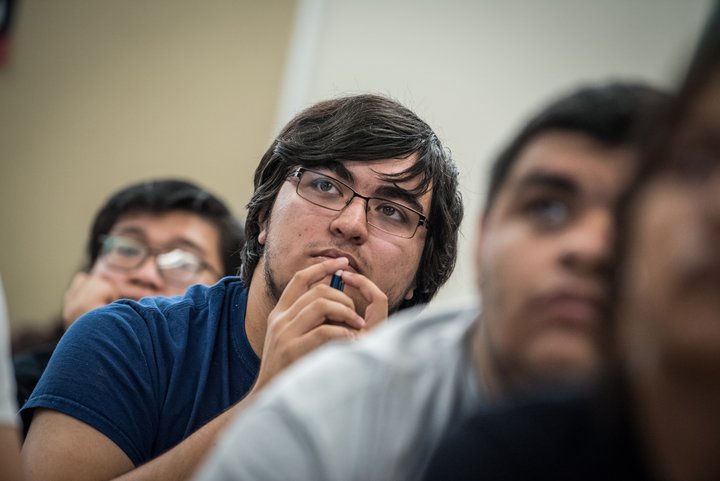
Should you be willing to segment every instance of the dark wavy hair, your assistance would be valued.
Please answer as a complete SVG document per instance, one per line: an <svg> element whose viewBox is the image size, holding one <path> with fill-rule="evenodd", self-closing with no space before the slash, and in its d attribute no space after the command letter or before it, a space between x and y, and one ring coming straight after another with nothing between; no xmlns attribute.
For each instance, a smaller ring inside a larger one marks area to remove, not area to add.
<svg viewBox="0 0 720 481"><path fill-rule="evenodd" d="M484 211L489 211L510 171L522 150L539 135L556 130L574 132L586 135L598 142L610 147L638 145L645 136L649 124L655 114L665 106L669 99L669 94L645 84L625 82L614 82L605 84L585 86L553 100L530 119L511 142L496 158L491 170L489 185Z"/></svg>
<svg viewBox="0 0 720 481"><path fill-rule="evenodd" d="M245 239L242 225L232 214L226 205L218 198L206 190L191 182L173 179L158 179L145 181L127 186L114 193L98 211L92 224L86 252L87 256L86 271L90 270L99 256L102 236L108 234L120 217L132 213L141 213L162 214L174 211L185 211L199 216L209 222L217 228L219 235L219 252L223 267L223 275L236 275L239 269L240 261L239 253Z"/></svg>
<svg viewBox="0 0 720 481"><path fill-rule="evenodd" d="M261 224L270 212L279 191L290 172L299 166L311 168L327 166L336 161L373 161L391 158L405 158L416 153L418 160L405 171L389 176L385 180L399 182L418 178L419 183L413 194L420 195L432 189L428 233L415 281L415 294L412 299L403 301L399 308L403 308L430 301L451 274L456 263L458 230L463 216L463 204L458 188L458 171L449 153L429 126L410 110L393 100L379 95L365 94L334 99L318 103L301 112L285 126L263 156L254 174L254 192L247 206L246 230L247 240L241 254L242 261L241 276L248 285L264 249L258 241Z"/></svg>

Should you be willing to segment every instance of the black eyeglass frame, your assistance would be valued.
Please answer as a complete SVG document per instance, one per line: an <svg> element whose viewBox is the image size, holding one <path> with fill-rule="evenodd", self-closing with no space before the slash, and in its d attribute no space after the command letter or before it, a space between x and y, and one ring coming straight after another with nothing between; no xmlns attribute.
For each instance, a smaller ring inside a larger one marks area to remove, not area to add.
<svg viewBox="0 0 720 481"><path fill-rule="evenodd" d="M365 201L366 209L366 213L371 199L385 202L413 212L419 217L418 221L411 235L407 236L402 235L388 231L370 222L366 215L366 222L381 231L397 237L409 239L414 237L419 226L429 229L429 223L427 217L420 212L412 208L394 201L378 197L370 197L360 194L344 182L324 173L303 167L299 167L288 174L288 177L301 178L304 172L310 172L320 176L325 177L347 188L353 195L347 200L342 208L338 209L318 203L303 196L299 191L300 182L297 183L296 188L297 195L309 202L320 207L337 212L341 211L350 204L355 197L359 197Z"/></svg>

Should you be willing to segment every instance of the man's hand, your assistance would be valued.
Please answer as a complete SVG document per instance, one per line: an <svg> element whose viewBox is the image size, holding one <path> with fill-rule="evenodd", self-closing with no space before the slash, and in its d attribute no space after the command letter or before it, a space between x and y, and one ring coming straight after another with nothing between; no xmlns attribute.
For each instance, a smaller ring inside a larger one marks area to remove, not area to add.
<svg viewBox="0 0 720 481"><path fill-rule="evenodd" d="M66 329L76 320L82 315L93 309L104 306L118 299L120 295L115 286L105 279L98 275L81 272L74 276L70 286L64 295L63 316L64 325Z"/></svg>
<svg viewBox="0 0 720 481"><path fill-rule="evenodd" d="M276 374L307 353L332 340L345 339L353 339L361 332L376 325L388 317L388 297L371 281L360 274L344 271L342 275L346 286L354 287L367 302L364 318L357 314L353 300L345 293L329 286L327 280L334 272L348 267L348 261L345 257L327 260L297 272L288 284L275 307L269 315L259 375L252 392L256 392L271 380Z"/></svg>

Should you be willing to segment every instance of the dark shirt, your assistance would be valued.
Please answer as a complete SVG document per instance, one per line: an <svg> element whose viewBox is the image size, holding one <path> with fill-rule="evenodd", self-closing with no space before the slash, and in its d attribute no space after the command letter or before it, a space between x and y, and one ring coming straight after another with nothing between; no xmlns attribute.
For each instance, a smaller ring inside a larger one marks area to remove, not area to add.
<svg viewBox="0 0 720 481"><path fill-rule="evenodd" d="M468 421L450 432L435 453L426 474L426 481L469 480L499 481L510 480L556 481L569 480L597 481L602 480L632 481L654 480L649 472L637 443L626 399L618 390L591 391L544 395L492 411L486 410L479 412Z"/></svg>
<svg viewBox="0 0 720 481"><path fill-rule="evenodd" d="M36 408L50 409L73 417L106 436L126 453L135 465L140 465L170 449L246 395L256 379L260 361L250 345L245 330L245 314L247 303L247 289L238 277L225 277L213 286L195 285L181 297L147 297L139 301L121 300L82 315L63 335L34 391L21 410L22 421L28 425Z"/></svg>
<svg viewBox="0 0 720 481"><path fill-rule="evenodd" d="M46 345L37 347L30 351L23 352L13 357L13 364L17 389L17 406L21 408L30 396L47 366L51 356L56 347L56 343L51 343Z"/></svg>

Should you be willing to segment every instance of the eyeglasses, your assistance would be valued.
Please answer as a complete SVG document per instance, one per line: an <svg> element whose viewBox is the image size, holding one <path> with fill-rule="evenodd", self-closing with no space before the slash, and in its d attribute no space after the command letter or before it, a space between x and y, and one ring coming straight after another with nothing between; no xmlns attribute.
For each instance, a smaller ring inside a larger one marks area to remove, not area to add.
<svg viewBox="0 0 720 481"><path fill-rule="evenodd" d="M401 204L381 198L363 196L341 181L327 175L304 168L299 168L289 174L289 177L299 178L296 191L299 196L315 205L335 211L342 211L356 196L366 201L366 209L367 223L380 230L389 234L404 238L412 238L415 234L419 225L428 228L428 220L423 214Z"/></svg>
<svg viewBox="0 0 720 481"><path fill-rule="evenodd" d="M167 251L152 249L138 240L128 237L116 235L108 235L101 238L102 245L100 255L103 260L109 267L127 271L139 268L150 256L154 256L157 269L165 281L172 285L183 286L192 284L203 271L208 271L218 278L222 276L207 263L191 252L178 248Z"/></svg>

